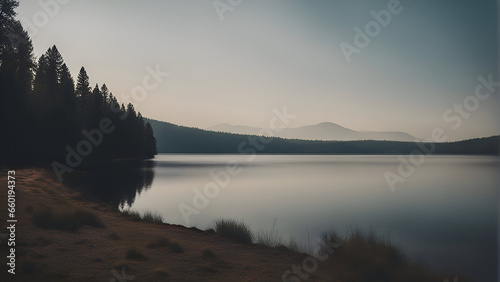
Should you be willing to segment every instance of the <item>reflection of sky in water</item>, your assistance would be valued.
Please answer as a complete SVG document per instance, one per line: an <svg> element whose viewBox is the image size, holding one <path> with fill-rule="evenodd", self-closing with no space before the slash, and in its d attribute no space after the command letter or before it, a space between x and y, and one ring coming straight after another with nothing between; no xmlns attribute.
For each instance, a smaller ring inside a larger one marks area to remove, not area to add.
<svg viewBox="0 0 500 282"><path fill-rule="evenodd" d="M201 191L207 183L213 182L209 172L225 171L228 161L234 161L242 167L241 174L231 177L228 187L220 189L220 194L210 201L209 205L198 214L190 217L190 225L203 229L210 228L216 218L227 217L244 220L254 231L272 229L273 220L277 218L277 227L286 237L291 236L304 242L310 237L311 241L324 231L334 228L342 233L356 227L366 230L372 229L381 236L390 235L393 241L400 245L414 257L449 273L467 272L484 282L496 277L497 258L498 193L500 160L493 157L432 156L427 158L422 166L416 168L415 173L404 182L398 184L393 194L384 179L384 171L396 171L399 161L395 156L261 156L250 162L246 161L249 156L236 156L160 155L153 161L155 174L152 187L136 198L133 209L142 210L153 210L162 214L168 223L186 225L178 207L182 203L193 206L194 187Z"/></svg>

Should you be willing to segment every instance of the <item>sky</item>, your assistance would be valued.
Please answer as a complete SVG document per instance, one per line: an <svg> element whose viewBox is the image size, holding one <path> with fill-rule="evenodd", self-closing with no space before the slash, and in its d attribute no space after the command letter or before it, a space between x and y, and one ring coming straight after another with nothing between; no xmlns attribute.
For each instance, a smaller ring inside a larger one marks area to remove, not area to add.
<svg viewBox="0 0 500 282"><path fill-rule="evenodd" d="M500 87L493 87L493 93L483 100L474 96L480 77L499 81L498 12L497 1L433 0L334 1L276 0L139 1L123 0L41 0L37 1L21 1L17 17L31 36L37 58L53 45L57 45L75 80L82 65L86 68L92 85L104 83L122 103L131 102L144 116L181 125L204 128L223 123L261 127L267 127L275 114L273 110L286 108L287 112L296 116L287 127L293 127L330 122L358 131L403 131L420 138L430 139L435 128L442 128L448 141L500 134ZM149 79L149 69L157 69L164 74L158 82ZM145 79L148 86L142 98L130 94L144 86ZM357 51L346 56L345 46ZM374 14L391 16L380 16L377 23Z"/></svg>

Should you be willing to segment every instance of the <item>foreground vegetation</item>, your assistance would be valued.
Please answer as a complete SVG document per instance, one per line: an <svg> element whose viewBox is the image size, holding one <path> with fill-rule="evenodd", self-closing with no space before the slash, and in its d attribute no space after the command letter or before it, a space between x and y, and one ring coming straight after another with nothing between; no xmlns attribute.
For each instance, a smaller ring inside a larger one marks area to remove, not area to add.
<svg viewBox="0 0 500 282"><path fill-rule="evenodd" d="M283 236L277 231L275 222L272 229L268 231L261 230L255 235L243 222L232 219L220 219L215 222L215 231L222 236L240 243L250 244L254 238L256 242L270 247L298 252L305 252L335 270L335 281L404 281L413 282L428 281L443 281L438 274L422 263L416 261L410 257L399 247L388 238L380 238L373 231L365 232L357 228L352 230L345 236L341 236L334 230L322 234L320 244L316 247L305 245L300 245L292 238L287 242L283 240ZM297 281L292 279L289 281Z"/></svg>
<svg viewBox="0 0 500 282"><path fill-rule="evenodd" d="M237 242L244 244L251 244L253 240L253 236L251 230L242 222L231 219L220 219L215 222L215 232L224 237L229 238Z"/></svg>

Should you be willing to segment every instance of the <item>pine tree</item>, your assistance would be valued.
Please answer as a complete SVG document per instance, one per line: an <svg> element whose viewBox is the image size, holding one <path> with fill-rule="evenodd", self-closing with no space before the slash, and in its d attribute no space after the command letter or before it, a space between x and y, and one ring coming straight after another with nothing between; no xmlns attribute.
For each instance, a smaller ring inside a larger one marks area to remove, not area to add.
<svg viewBox="0 0 500 282"><path fill-rule="evenodd" d="M93 128L98 128L99 124L99 121L104 117L103 106L104 102L103 101L103 97L99 88L98 84L96 84L92 92L92 96L91 101L92 103L91 108L90 119L91 117L91 122L90 126Z"/></svg>
<svg viewBox="0 0 500 282"><path fill-rule="evenodd" d="M18 87L23 93L27 94L32 91L32 86L36 64L33 53L33 47L32 42L28 34L22 27L21 22L15 21L13 28L19 39L14 46L16 51L16 60L17 64L16 75L16 84L20 87Z"/></svg>
<svg viewBox="0 0 500 282"><path fill-rule="evenodd" d="M78 107L78 113L80 128L85 129L89 129L89 120L90 114L89 112L91 95L89 83L89 78L84 67L83 66L80 70L77 80L77 83L75 91L77 99Z"/></svg>
<svg viewBox="0 0 500 282"><path fill-rule="evenodd" d="M37 68L34 80L34 86L33 84L34 93L36 97L38 104L42 104L42 102L47 95L46 96L47 88L47 77L48 63L47 59L45 55L41 55L39 59L37 64Z"/></svg>
<svg viewBox="0 0 500 282"><path fill-rule="evenodd" d="M109 100L110 97L109 96L110 94L108 89L105 83L101 87L101 93L103 101L103 113L107 111L107 107L108 107L110 101Z"/></svg>
<svg viewBox="0 0 500 282"><path fill-rule="evenodd" d="M73 78L65 63L61 66L60 87L62 104L64 109L64 118L66 122L66 131L68 135L67 138L69 144L76 144L79 134L79 128L78 124L76 102L75 87Z"/></svg>
<svg viewBox="0 0 500 282"><path fill-rule="evenodd" d="M45 54L47 61L47 69L46 73L47 81L47 102L54 104L62 98L60 94L59 87L62 70L62 66L64 63L63 59L56 46L54 45L53 47L49 48Z"/></svg>
<svg viewBox="0 0 500 282"><path fill-rule="evenodd" d="M33 57L33 47L28 35L19 22L13 18L16 14L14 10L18 5L18 1L4 0L0 0L0 112L0 125L3 132L7 133L5 138L1 138L0 143L0 158L8 158L7 155L15 156L15 152L19 152L25 148L28 135L32 127L30 121L29 101L31 97L31 86L33 78L33 72L35 65ZM16 158L21 159L25 156L18 154Z"/></svg>

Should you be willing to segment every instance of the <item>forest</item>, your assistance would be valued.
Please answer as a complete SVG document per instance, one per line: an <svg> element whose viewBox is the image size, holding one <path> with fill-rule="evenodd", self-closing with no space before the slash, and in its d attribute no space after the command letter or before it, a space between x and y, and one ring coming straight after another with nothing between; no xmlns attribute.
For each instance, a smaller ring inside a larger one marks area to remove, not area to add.
<svg viewBox="0 0 500 282"><path fill-rule="evenodd" d="M145 122L141 114L137 112L132 104L120 104L105 84L91 86L86 69L82 66L75 81L57 47L52 46L36 60L34 53L33 44L28 34L19 21L15 19L18 1L10 0L0 0L0 129L2 133L0 140L0 163L34 163L67 162L69 152L77 152L87 161L122 159L150 158L156 154L156 143L151 125Z"/></svg>

